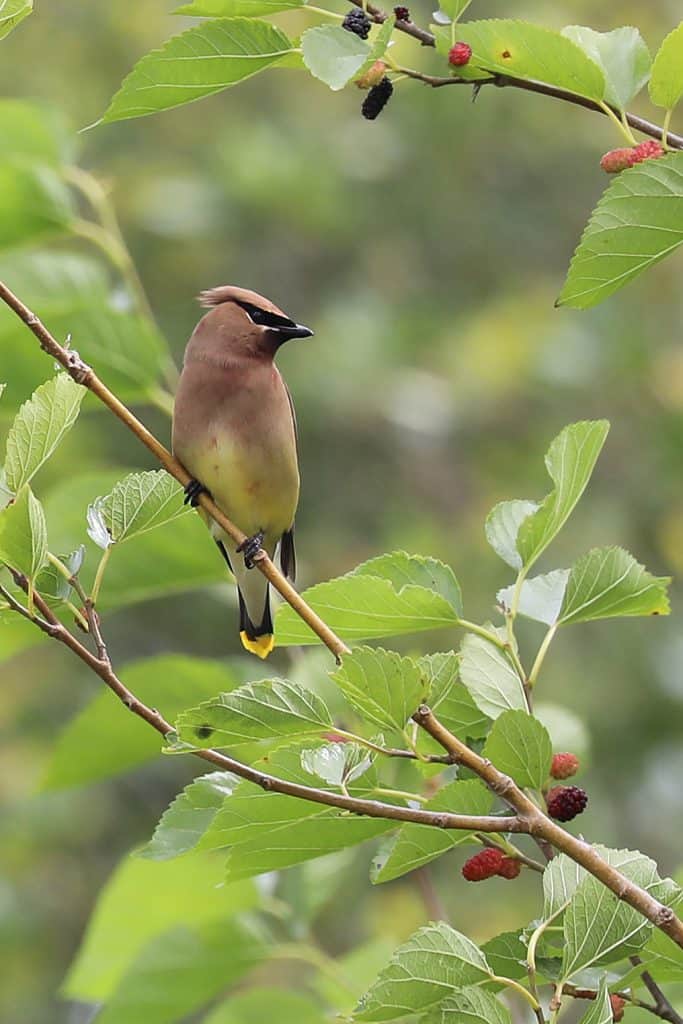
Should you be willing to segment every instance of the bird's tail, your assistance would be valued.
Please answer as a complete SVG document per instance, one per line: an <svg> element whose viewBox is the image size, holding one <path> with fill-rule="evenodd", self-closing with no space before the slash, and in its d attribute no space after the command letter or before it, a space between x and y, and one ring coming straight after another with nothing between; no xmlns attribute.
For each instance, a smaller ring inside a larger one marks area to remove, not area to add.
<svg viewBox="0 0 683 1024"><path fill-rule="evenodd" d="M238 592L240 616L240 639L245 649L264 660L271 652L274 645L273 627L270 606L270 600L269 587L266 588L265 604L262 618L259 624L255 625L250 618L244 598L239 587Z"/></svg>

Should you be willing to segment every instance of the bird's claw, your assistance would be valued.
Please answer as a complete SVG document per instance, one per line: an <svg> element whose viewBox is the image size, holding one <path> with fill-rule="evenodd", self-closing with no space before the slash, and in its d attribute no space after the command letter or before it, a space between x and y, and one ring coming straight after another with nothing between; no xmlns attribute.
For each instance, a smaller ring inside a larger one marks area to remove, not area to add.
<svg viewBox="0 0 683 1024"><path fill-rule="evenodd" d="M264 531L260 530L255 534L247 538L236 548L237 552L243 553L245 566L248 570L254 568L254 562L257 555L261 548L264 537Z"/></svg>
<svg viewBox="0 0 683 1024"><path fill-rule="evenodd" d="M203 493L207 494L210 498L210 493L197 479L192 478L184 488L185 497L183 504L187 505L189 503L193 509L199 505L199 495Z"/></svg>

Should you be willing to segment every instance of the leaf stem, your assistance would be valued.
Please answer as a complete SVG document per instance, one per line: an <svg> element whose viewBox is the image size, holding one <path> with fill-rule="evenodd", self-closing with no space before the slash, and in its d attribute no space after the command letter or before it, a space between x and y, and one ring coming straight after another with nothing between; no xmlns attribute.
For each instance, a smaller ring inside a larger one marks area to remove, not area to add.
<svg viewBox="0 0 683 1024"><path fill-rule="evenodd" d="M389 788L375 787L372 791L373 794L392 798L402 799L408 802L414 801L421 803L426 803L429 799L422 795Z"/></svg>
<svg viewBox="0 0 683 1024"><path fill-rule="evenodd" d="M545 658L549 649L558 627L558 623L554 623L547 631L538 651L527 681L529 687L532 689L536 682Z"/></svg>
<svg viewBox="0 0 683 1024"><path fill-rule="evenodd" d="M609 118L615 126L619 132L631 146L636 146L636 140L627 121L625 113L622 113L621 119L608 104L603 101L599 101L599 106Z"/></svg>
<svg viewBox="0 0 683 1024"><path fill-rule="evenodd" d="M308 4L304 8L305 11L311 12L334 19L341 21L344 19L344 15Z"/></svg>
<svg viewBox="0 0 683 1024"><path fill-rule="evenodd" d="M97 602L105 571L110 557L113 543L104 550L97 568L90 597L90 600L94 608Z"/></svg>
<svg viewBox="0 0 683 1024"><path fill-rule="evenodd" d="M663 120L661 141L664 149L668 151L670 147L667 140L673 111L673 108L667 109Z"/></svg>
<svg viewBox="0 0 683 1024"><path fill-rule="evenodd" d="M540 1009L540 1004L531 992L518 982L510 978L491 974L490 980L506 986L514 990L524 998L535 1011Z"/></svg>

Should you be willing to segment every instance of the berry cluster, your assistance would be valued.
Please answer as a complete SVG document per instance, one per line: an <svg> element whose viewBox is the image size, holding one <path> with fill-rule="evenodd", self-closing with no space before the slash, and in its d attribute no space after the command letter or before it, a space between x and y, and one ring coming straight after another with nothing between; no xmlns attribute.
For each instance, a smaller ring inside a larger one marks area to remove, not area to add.
<svg viewBox="0 0 683 1024"><path fill-rule="evenodd" d="M601 168L608 173L616 173L648 159L664 157L665 151L661 143L653 139L642 142L635 146L615 149L604 154L600 162Z"/></svg>
<svg viewBox="0 0 683 1024"><path fill-rule="evenodd" d="M355 34L364 40L368 37L372 23L365 11L359 8L354 8L347 13L342 22L342 27L348 31Z"/></svg>
<svg viewBox="0 0 683 1024"><path fill-rule="evenodd" d="M564 822L572 820L584 810L588 802L586 791L576 786L557 786L552 788L546 793L546 801L548 814L556 820Z"/></svg>
<svg viewBox="0 0 683 1024"><path fill-rule="evenodd" d="M462 869L462 875L466 880L475 882L498 876L508 879L515 878L520 874L521 864L517 859L505 856L499 848L488 847L467 859Z"/></svg>
<svg viewBox="0 0 683 1024"><path fill-rule="evenodd" d="M402 21L410 21L410 12L408 7L404 6L397 6L393 8L393 12L397 20Z"/></svg>
<svg viewBox="0 0 683 1024"><path fill-rule="evenodd" d="M456 67L460 67L466 65L469 61L472 55L472 48L468 43L460 41L454 44L450 49L448 55L449 64Z"/></svg>
<svg viewBox="0 0 683 1024"><path fill-rule="evenodd" d="M564 780L576 774L579 767L579 761L576 755L572 753L565 752L555 754L552 759L550 773L553 779Z"/></svg>
<svg viewBox="0 0 683 1024"><path fill-rule="evenodd" d="M362 116L369 120L374 120L381 112L390 98L393 92L393 86L389 78L385 76L379 83L371 88L363 102L361 109Z"/></svg>

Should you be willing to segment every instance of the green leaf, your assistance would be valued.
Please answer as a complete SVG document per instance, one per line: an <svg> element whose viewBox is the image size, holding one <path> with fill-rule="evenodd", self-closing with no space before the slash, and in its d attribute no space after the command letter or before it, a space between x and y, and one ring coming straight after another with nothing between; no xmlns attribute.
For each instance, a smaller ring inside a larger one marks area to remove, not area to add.
<svg viewBox="0 0 683 1024"><path fill-rule="evenodd" d="M118 483L106 497L96 499L88 514L89 521L93 518L93 531L90 535L94 541L95 523L101 518L113 543L120 543L130 540L186 514L190 511L183 503L184 493L179 483L164 470L153 470L139 473L131 473Z"/></svg>
<svg viewBox="0 0 683 1024"><path fill-rule="evenodd" d="M130 714L111 692L102 690L65 728L57 739L42 780L42 789L54 789L98 781L139 766L159 756L164 740L143 721ZM125 685L149 706L158 707L170 721L193 700L199 701L214 695L216 691L239 685L239 680L228 667L217 662L177 655L170 655L138 660L128 664L119 673Z"/></svg>
<svg viewBox="0 0 683 1024"><path fill-rule="evenodd" d="M442 653L436 653L422 656L417 662L427 681L427 688L426 699L432 710L436 710L449 696L459 680L459 656L453 651Z"/></svg>
<svg viewBox="0 0 683 1024"><path fill-rule="evenodd" d="M401 732L426 695L426 680L417 661L379 648L362 647L342 657L342 666L330 675L340 688L351 706L367 721L383 729Z"/></svg>
<svg viewBox="0 0 683 1024"><path fill-rule="evenodd" d="M6 36L26 17L33 11L33 0L4 0L0 5L0 40Z"/></svg>
<svg viewBox="0 0 683 1024"><path fill-rule="evenodd" d="M683 950L661 930L655 928L647 944L639 954L644 964L638 968L636 972L639 976L643 970L648 970L659 981L666 981L679 982L683 981Z"/></svg>
<svg viewBox="0 0 683 1024"><path fill-rule="evenodd" d="M373 756L367 748L352 742L334 742L308 750L301 750L301 764L306 771L317 776L333 787L344 787L362 776L371 767Z"/></svg>
<svg viewBox="0 0 683 1024"><path fill-rule="evenodd" d="M511 1017L507 1008L491 993L478 987L471 986L457 990L445 999L435 1008L429 1011L421 1020L420 1024L511 1024Z"/></svg>
<svg viewBox="0 0 683 1024"><path fill-rule="evenodd" d="M604 974L600 981L599 987L595 1001L591 1002L590 1006L586 1013L580 1019L579 1024L611 1024L614 1019L611 1006L608 987L608 978Z"/></svg>
<svg viewBox="0 0 683 1024"><path fill-rule="evenodd" d="M486 742L483 756L489 759L501 771L511 776L518 786L541 789L548 777L552 755L552 745L550 737L544 726L536 718L522 710L511 710L503 713L496 719Z"/></svg>
<svg viewBox="0 0 683 1024"><path fill-rule="evenodd" d="M546 468L555 486L554 490L544 499L539 509L521 523L517 539L517 547L527 571L556 536L573 511L587 485L609 429L609 423L604 420L579 422L566 426L551 443L545 458Z"/></svg>
<svg viewBox="0 0 683 1024"><path fill-rule="evenodd" d="M485 525L485 532L488 543L505 562L513 568L519 571L522 567L522 560L516 546L517 537L521 524L532 514L538 510L538 503L520 499L502 502L496 505L488 515Z"/></svg>
<svg viewBox="0 0 683 1024"><path fill-rule="evenodd" d="M440 9L449 17L451 21L457 21L470 5L473 0L443 0L440 3Z"/></svg>
<svg viewBox="0 0 683 1024"><path fill-rule="evenodd" d="M172 802L162 816L148 845L139 854L146 859L164 861L176 857L193 849L210 826L226 798L230 796L241 780L231 773L216 771L201 777L190 784Z"/></svg>
<svg viewBox="0 0 683 1024"><path fill-rule="evenodd" d="M583 50L589 58L602 69L605 80L604 101L623 111L630 101L638 94L649 78L651 62L650 53L639 31L635 28L627 26L603 33L581 26L568 26L562 30L562 35L568 38Z"/></svg>
<svg viewBox="0 0 683 1024"><path fill-rule="evenodd" d="M448 652L422 656L417 662L426 677L428 688L426 700L432 710L437 711L439 719L450 731L463 740L477 738L487 734L490 724L490 719L480 711L459 677L460 656L454 652Z"/></svg>
<svg viewBox="0 0 683 1024"><path fill-rule="evenodd" d="M388 831L393 826L391 821L355 817L312 802L263 790L251 782L242 782L225 802L199 844L200 849L230 848L227 866L227 879L232 881L283 868L352 846ZM335 789L321 784L321 779L311 774L302 766L300 749L288 748L269 755L267 762L258 763L275 777L318 788ZM368 789L356 783L348 787L352 795L366 794Z"/></svg>
<svg viewBox="0 0 683 1024"><path fill-rule="evenodd" d="M59 604L72 599L73 589L65 575L49 561L41 571L36 580L36 588L47 602L51 604ZM71 576L75 576L81 569L85 553L85 548L82 544L79 548L69 554L61 554L57 556L64 566L68 569Z"/></svg>
<svg viewBox="0 0 683 1024"><path fill-rule="evenodd" d="M203 1024L261 1024L265 1021L277 1021L277 1024L326 1024L328 1018L324 1010L308 995L280 987L259 987L236 992L203 1019Z"/></svg>
<svg viewBox="0 0 683 1024"><path fill-rule="evenodd" d="M5 160L0 165L0 249L36 241L66 233L72 222L74 214L70 194L65 184L56 171L49 167L34 164L19 158L15 160Z"/></svg>
<svg viewBox="0 0 683 1024"><path fill-rule="evenodd" d="M559 618L560 624L566 624L622 616L667 615L670 610L667 588L671 581L671 577L654 577L625 550L619 547L592 549L574 565L569 575Z"/></svg>
<svg viewBox="0 0 683 1024"><path fill-rule="evenodd" d="M312 587L303 592L303 597L333 630L349 642L404 634L455 625L462 612L457 581L449 567L435 559L408 555L404 552L395 552L368 561L344 576ZM279 646L320 643L319 639L287 604L281 604L275 617L276 641Z"/></svg>
<svg viewBox="0 0 683 1024"><path fill-rule="evenodd" d="M526 965L527 944L519 930L501 933L482 945L482 950L494 974L514 979L527 978L527 963Z"/></svg>
<svg viewBox="0 0 683 1024"><path fill-rule="evenodd" d="M478 983L490 976L490 969L482 952L469 938L443 923L422 927L404 944L396 950L388 966L384 969L359 1002L354 1014L359 1020L372 1021L390 1020L424 1010L452 994L452 988Z"/></svg>
<svg viewBox="0 0 683 1024"><path fill-rule="evenodd" d="M544 904L543 915L545 921L559 912L561 908L567 904L575 892L580 882L586 875L586 871L565 854L559 853L546 866L543 875Z"/></svg>
<svg viewBox="0 0 683 1024"><path fill-rule="evenodd" d="M77 955L61 988L61 994L67 998L97 1002L108 999L117 988L126 972L150 941L178 925L196 925L208 921L223 922L239 912L253 908L260 900L251 883L227 886L222 883L222 859L213 855L192 855L162 864L133 857L124 857L101 891Z"/></svg>
<svg viewBox="0 0 683 1024"><path fill-rule="evenodd" d="M154 50L141 59L125 79L99 123L107 123L123 119L144 116L182 105L221 91L276 63L293 49L291 42L281 30L268 23L247 18L224 18L200 24L167 41L162 48Z"/></svg>
<svg viewBox="0 0 683 1024"><path fill-rule="evenodd" d="M395 15L389 15L370 39L370 52L365 62L359 70L359 76L363 74L367 70L377 61L384 57L389 45L396 22Z"/></svg>
<svg viewBox="0 0 683 1024"><path fill-rule="evenodd" d="M36 389L32 396L21 408L8 434L6 450L5 472L8 485L16 494L24 484L28 483L52 454L76 421L86 389L78 385L66 373L59 373Z"/></svg>
<svg viewBox="0 0 683 1024"><path fill-rule="evenodd" d="M614 962L639 952L649 937L653 926L637 911L619 899L601 882L591 875L587 875L580 882L564 915L564 949L561 979L567 980L580 971L593 966ZM628 878L657 898L662 899L669 890L658 876L655 862L637 851L613 850L601 847L594 847L604 859Z"/></svg>
<svg viewBox="0 0 683 1024"><path fill-rule="evenodd" d="M324 701L313 692L295 683L278 678L248 683L231 692L222 694L182 713L178 718L176 726L180 740L195 747L231 747L262 740L290 740L295 737L317 734L332 727L332 719Z"/></svg>
<svg viewBox="0 0 683 1024"><path fill-rule="evenodd" d="M511 664L499 648L487 640L476 635L467 634L462 642L460 676L471 697L481 712L490 718L495 719L504 711L517 709L526 711L526 702L522 683Z"/></svg>
<svg viewBox="0 0 683 1024"><path fill-rule="evenodd" d="M306 5L307 0L194 0L176 9L173 13L179 15L214 18L256 17L299 8Z"/></svg>
<svg viewBox="0 0 683 1024"><path fill-rule="evenodd" d="M340 90L352 79L357 76L360 70L370 57L370 45L353 33L347 31L340 26L325 25L309 29L302 34L301 41L304 63L313 76L325 83L334 91Z"/></svg>
<svg viewBox="0 0 683 1024"><path fill-rule="evenodd" d="M371 870L371 881L375 884L393 880L433 860L454 847L471 840L473 832L438 828L419 824L409 823L402 826L384 850L382 856L374 858ZM492 794L477 780L458 780L447 784L423 806L425 810L473 815L485 815L489 813L492 803Z"/></svg>
<svg viewBox="0 0 683 1024"><path fill-rule="evenodd" d="M572 259L566 281L557 303L579 309L589 308L617 291L640 273L677 249L683 238L683 153L672 153L662 158L646 160L618 174L595 208Z"/></svg>
<svg viewBox="0 0 683 1024"><path fill-rule="evenodd" d="M239 980L266 955L266 948L253 929L236 920L228 921L211 921L200 924L183 924L151 940L122 977L118 986L98 1015L99 1024L170 1024L196 1011Z"/></svg>
<svg viewBox="0 0 683 1024"><path fill-rule="evenodd" d="M683 93L683 21L675 29L667 35L655 57L650 78L649 91L651 101L657 106L671 109L677 105Z"/></svg>
<svg viewBox="0 0 683 1024"><path fill-rule="evenodd" d="M552 626L558 619L568 581L570 570L556 570L524 581L521 585L517 613ZM496 598L499 604L509 609L513 600L515 589L514 584L497 592Z"/></svg>
<svg viewBox="0 0 683 1024"><path fill-rule="evenodd" d="M597 101L604 98L605 82L601 68L583 52L581 48L558 32L519 20L493 19L458 24L457 39L467 43L472 47L472 57L467 65L457 69L459 77L481 77L481 72L501 74L517 79L539 81ZM437 30L437 50L445 54L450 46L451 32L449 28Z"/></svg>
<svg viewBox="0 0 683 1024"><path fill-rule="evenodd" d="M18 493L14 502L0 512L0 562L4 562L25 575L30 582L34 581L38 573L47 560L47 526L42 506L33 494L29 486L25 484Z"/></svg>

